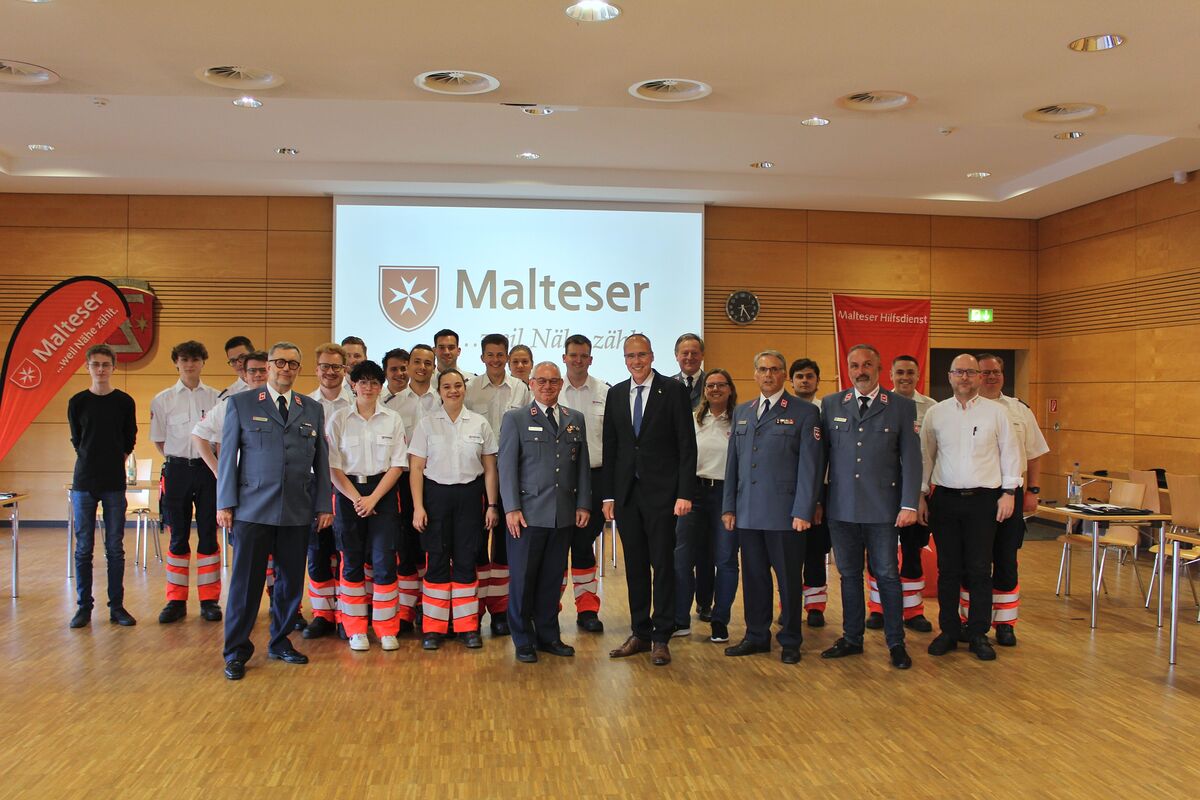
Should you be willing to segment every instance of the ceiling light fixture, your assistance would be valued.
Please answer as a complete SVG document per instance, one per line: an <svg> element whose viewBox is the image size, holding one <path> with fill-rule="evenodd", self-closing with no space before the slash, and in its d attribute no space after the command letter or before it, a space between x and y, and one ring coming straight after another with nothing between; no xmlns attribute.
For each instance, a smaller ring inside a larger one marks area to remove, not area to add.
<svg viewBox="0 0 1200 800"><path fill-rule="evenodd" d="M258 109L263 105L262 101L248 95L237 98L232 101L234 105L240 108Z"/></svg>
<svg viewBox="0 0 1200 800"><path fill-rule="evenodd" d="M297 156L299 153L298 149L291 147L280 147L275 150L276 154L287 156Z"/></svg>
<svg viewBox="0 0 1200 800"><path fill-rule="evenodd" d="M991 173L986 171L975 171L967 173L966 177L974 179L983 179L991 176Z"/></svg>
<svg viewBox="0 0 1200 800"><path fill-rule="evenodd" d="M751 167L757 169L770 169L774 167L774 163L770 161L758 161L750 164Z"/></svg>
<svg viewBox="0 0 1200 800"><path fill-rule="evenodd" d="M500 87L500 81L491 75L465 70L435 70L418 74L414 79L415 85L424 90L440 94L457 95L469 95L487 93Z"/></svg>
<svg viewBox="0 0 1200 800"><path fill-rule="evenodd" d="M1081 131L1065 131L1054 134L1054 138L1060 140L1071 140L1083 138L1086 134Z"/></svg>
<svg viewBox="0 0 1200 800"><path fill-rule="evenodd" d="M28 150L35 152L53 152L56 148L52 145L46 144L28 144Z"/></svg>
<svg viewBox="0 0 1200 800"><path fill-rule="evenodd" d="M829 120L818 116L815 116L802 120L800 124L810 127L822 127L830 124Z"/></svg>
<svg viewBox="0 0 1200 800"><path fill-rule="evenodd" d="M528 151L519 153L516 157L523 160L530 160L530 161L539 159L541 155L535 152Z"/></svg>
<svg viewBox="0 0 1200 800"><path fill-rule="evenodd" d="M681 102L701 99L712 93L712 87L704 82L681 78L660 78L637 82L628 88L628 93L637 98L657 102Z"/></svg>
<svg viewBox="0 0 1200 800"><path fill-rule="evenodd" d="M549 107L541 106L529 106L521 109L522 112L528 115L537 116L547 116L554 113L554 109Z"/></svg>
<svg viewBox="0 0 1200 800"><path fill-rule="evenodd" d="M1067 47L1078 52L1095 52L1113 49L1125 44L1125 37L1118 34L1100 34L1080 38L1070 42Z"/></svg>
<svg viewBox="0 0 1200 800"><path fill-rule="evenodd" d="M837 100L837 105L851 110L873 112L883 112L901 109L914 104L917 99L914 95L906 92L894 90L870 90L845 95Z"/></svg>
<svg viewBox="0 0 1200 800"><path fill-rule="evenodd" d="M621 13L620 8L603 0L582 0L567 7L564 11L568 17L579 22L605 22L616 18Z"/></svg>

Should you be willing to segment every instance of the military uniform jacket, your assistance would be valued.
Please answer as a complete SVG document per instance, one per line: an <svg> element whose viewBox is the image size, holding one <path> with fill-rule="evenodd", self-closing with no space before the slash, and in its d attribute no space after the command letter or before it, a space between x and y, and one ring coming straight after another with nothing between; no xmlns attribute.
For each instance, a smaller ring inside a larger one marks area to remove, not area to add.
<svg viewBox="0 0 1200 800"><path fill-rule="evenodd" d="M826 396L822 401L822 428L829 468L829 483L826 504L826 517L838 521L865 524L893 523L902 507L917 510L922 476L922 461L916 402L881 387L864 416L859 416L859 404L853 389Z"/></svg>
<svg viewBox="0 0 1200 800"><path fill-rule="evenodd" d="M735 513L737 528L757 530L791 530L793 517L812 522L824 474L824 453L821 444L821 424L817 407L811 403L792 396L785 391L777 403L758 419L759 398L740 405L735 409L729 443L724 486L723 513Z"/></svg>
<svg viewBox="0 0 1200 800"><path fill-rule="evenodd" d="M230 396L225 403L227 407L218 466L217 509L233 508L235 520L277 526L309 526L317 513L331 513L331 483L324 427L324 413L321 403L293 391L286 424L266 387Z"/></svg>
<svg viewBox="0 0 1200 800"><path fill-rule="evenodd" d="M506 412L501 423L498 465L501 495L505 512L521 510L529 526L551 528L574 527L576 509L591 507L591 471L584 414L557 404L555 413L558 423L558 436L535 401L526 406Z"/></svg>

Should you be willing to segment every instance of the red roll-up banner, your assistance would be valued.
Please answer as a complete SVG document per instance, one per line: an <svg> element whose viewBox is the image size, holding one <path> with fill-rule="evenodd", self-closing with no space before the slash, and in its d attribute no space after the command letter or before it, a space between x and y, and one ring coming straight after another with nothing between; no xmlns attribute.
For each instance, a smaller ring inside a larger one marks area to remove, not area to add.
<svg viewBox="0 0 1200 800"><path fill-rule="evenodd" d="M871 344L881 353L880 382L887 389L893 389L890 377L891 360L898 355L910 355L915 357L920 368L919 392L927 393L928 379L927 370L929 342L930 301L926 299L867 297L833 294L832 298L837 354L841 389L848 389L851 385L845 366L849 348L859 344Z"/></svg>
<svg viewBox="0 0 1200 800"><path fill-rule="evenodd" d="M18 323L9 342L3 364L3 380L0 384L0 461L4 458L29 425L75 372L86 363L86 351L91 345L105 342L129 317L129 306L121 292L112 282L96 277L82 276L66 280L50 289L35 301Z"/></svg>

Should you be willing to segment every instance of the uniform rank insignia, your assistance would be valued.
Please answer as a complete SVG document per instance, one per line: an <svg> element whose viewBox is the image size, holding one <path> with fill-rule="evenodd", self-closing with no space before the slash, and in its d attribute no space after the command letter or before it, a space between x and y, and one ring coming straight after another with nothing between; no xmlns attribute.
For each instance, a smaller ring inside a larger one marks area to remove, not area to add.
<svg viewBox="0 0 1200 800"><path fill-rule="evenodd" d="M781 417L776 419L776 424L781 425L794 425L794 420L790 418Z"/></svg>
<svg viewBox="0 0 1200 800"><path fill-rule="evenodd" d="M787 408L788 403L786 398L781 398L779 402L779 407L782 408Z"/></svg>
<svg viewBox="0 0 1200 800"><path fill-rule="evenodd" d="M573 424L568 424L566 428L566 433L577 433L579 430L578 426Z"/></svg>
<svg viewBox="0 0 1200 800"><path fill-rule="evenodd" d="M883 405L887 405L889 401L888 400L888 394L881 392L879 396L880 401Z"/></svg>
<svg viewBox="0 0 1200 800"><path fill-rule="evenodd" d="M853 393L852 391L846 393L843 398L842 402L844 403L848 402L852 399Z"/></svg>
<svg viewBox="0 0 1200 800"><path fill-rule="evenodd" d="M267 422L270 420L266 417L252 416L252 421L259 422Z"/></svg>
<svg viewBox="0 0 1200 800"><path fill-rule="evenodd" d="M813 438L819 441L821 438L821 431L819 426L813 426Z"/></svg>
<svg viewBox="0 0 1200 800"><path fill-rule="evenodd" d="M534 406L530 409L531 416L536 416L537 414L537 408L538 407Z"/></svg>
<svg viewBox="0 0 1200 800"><path fill-rule="evenodd" d="M298 395L294 395L294 397L295 401L298 406L302 405L302 401L300 395L296 394Z"/></svg>
<svg viewBox="0 0 1200 800"><path fill-rule="evenodd" d="M265 400L267 397L267 393L265 392L260 392L259 397L258 395L258 400L261 401Z"/></svg>

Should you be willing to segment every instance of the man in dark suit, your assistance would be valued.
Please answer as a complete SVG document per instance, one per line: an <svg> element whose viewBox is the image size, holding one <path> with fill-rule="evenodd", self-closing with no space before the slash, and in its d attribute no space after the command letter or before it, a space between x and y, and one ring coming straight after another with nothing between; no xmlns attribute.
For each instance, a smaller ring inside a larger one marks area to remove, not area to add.
<svg viewBox="0 0 1200 800"><path fill-rule="evenodd" d="M822 427L829 466L829 483L825 510L841 580L844 634L821 657L838 658L863 653L864 607L862 588L864 551L878 589L891 664L903 670L912 666L904 645L903 607L897 553L900 528L916 523L919 500L922 463L915 402L879 386L880 354L873 346L861 343L847 353L847 373L855 388L825 397L822 402Z"/></svg>
<svg viewBox="0 0 1200 800"><path fill-rule="evenodd" d="M684 333L676 341L674 354L681 371L672 377L684 384L689 393L689 402L693 410L697 408L703 396L703 387L706 376L706 372L702 369L705 347L703 340L696 333Z"/></svg>
<svg viewBox="0 0 1200 800"><path fill-rule="evenodd" d="M736 531L742 556L746 634L741 642L726 649L724 654L735 657L769 652L772 614L772 569L775 574L782 609L781 628L777 635L785 665L800 662L803 603L802 574L807 531L812 524L824 474L819 413L814 405L785 392L787 363L780 352L766 349L754 358L755 378L761 395L735 409L727 459L722 517L727 531Z"/></svg>
<svg viewBox="0 0 1200 800"><path fill-rule="evenodd" d="M322 405L291 390L301 366L301 350L290 342L279 342L271 348L268 363L268 382L265 388L229 397L219 458L217 495L218 523L233 530L235 546L225 625L224 674L229 680L240 680L254 648L250 638L262 598L268 555L274 555L275 576L268 657L292 664L307 664L308 658L294 649L286 636L301 604L309 529L315 512L319 529L332 524L331 485Z"/></svg>
<svg viewBox="0 0 1200 800"><path fill-rule="evenodd" d="M563 382L559 368L550 361L536 365L530 384L535 399L527 405L507 411L502 418L498 462L501 496L506 512L510 590L507 609L508 625L519 662L532 663L538 659L534 648L559 656L572 656L575 650L562 642L558 620L559 597L573 530L587 526L591 501L591 471L584 415L558 403Z"/></svg>
<svg viewBox="0 0 1200 800"><path fill-rule="evenodd" d="M654 371L652 345L644 334L632 334L624 340L624 359L631 378L612 387L607 395L603 442L604 461L600 477L605 519L616 519L624 550L633 635L620 647L609 653L615 659L650 650L654 665L668 665L671 660L668 643L674 628L674 578L675 518L689 514L695 489L697 449L686 386Z"/></svg>

